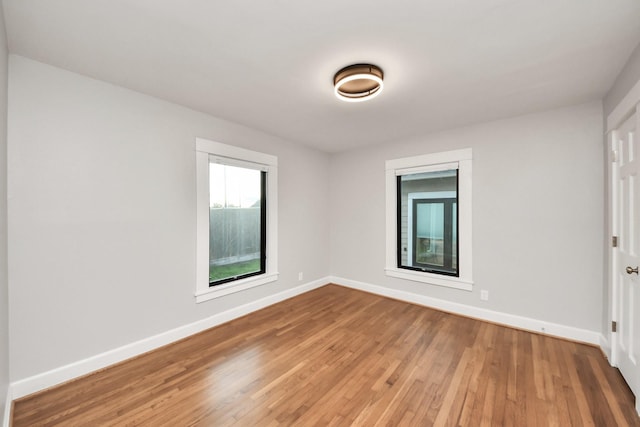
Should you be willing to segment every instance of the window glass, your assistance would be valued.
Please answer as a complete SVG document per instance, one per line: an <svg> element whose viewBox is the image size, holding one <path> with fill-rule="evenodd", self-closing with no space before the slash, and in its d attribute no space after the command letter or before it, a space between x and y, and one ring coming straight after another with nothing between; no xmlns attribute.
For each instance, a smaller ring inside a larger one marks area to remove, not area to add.
<svg viewBox="0 0 640 427"><path fill-rule="evenodd" d="M259 170L217 163L213 157L209 164L209 284L212 286L264 273L265 269L265 200L264 196L266 173Z"/></svg>
<svg viewBox="0 0 640 427"><path fill-rule="evenodd" d="M457 223L458 169L401 175L397 177L398 197L398 267L402 268L454 276L458 276L458 248Z"/></svg>

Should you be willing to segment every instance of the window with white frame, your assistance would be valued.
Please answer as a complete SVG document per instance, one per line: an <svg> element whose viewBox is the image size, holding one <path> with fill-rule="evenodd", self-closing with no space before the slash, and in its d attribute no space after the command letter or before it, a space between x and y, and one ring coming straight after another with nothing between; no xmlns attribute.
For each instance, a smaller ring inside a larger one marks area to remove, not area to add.
<svg viewBox="0 0 640 427"><path fill-rule="evenodd" d="M277 157L204 139L196 138L197 203L197 244L196 301L200 302L277 280Z"/></svg>
<svg viewBox="0 0 640 427"><path fill-rule="evenodd" d="M472 149L464 149L386 161L386 274L394 277L465 290L472 290L471 227L471 173Z"/></svg>

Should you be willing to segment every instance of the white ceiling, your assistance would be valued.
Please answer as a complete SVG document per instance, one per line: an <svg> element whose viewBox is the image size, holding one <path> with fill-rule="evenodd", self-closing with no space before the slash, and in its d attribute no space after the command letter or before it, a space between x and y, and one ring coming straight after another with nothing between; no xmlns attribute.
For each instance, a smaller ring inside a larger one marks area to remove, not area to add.
<svg viewBox="0 0 640 427"><path fill-rule="evenodd" d="M10 52L145 93L329 152L398 140L438 130L603 98L640 38L640 0L239 0L4 0ZM366 103L343 103L333 96L332 77L339 68L363 61L378 65L385 71L385 89L378 98Z"/></svg>

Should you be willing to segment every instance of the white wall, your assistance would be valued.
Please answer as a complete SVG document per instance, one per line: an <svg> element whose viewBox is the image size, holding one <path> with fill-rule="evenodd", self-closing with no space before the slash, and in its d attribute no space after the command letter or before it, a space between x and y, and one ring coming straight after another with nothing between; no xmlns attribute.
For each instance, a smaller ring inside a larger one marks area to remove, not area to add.
<svg viewBox="0 0 640 427"><path fill-rule="evenodd" d="M9 114L8 159L9 193L10 341L11 381L17 381L195 321L301 284L297 272L304 272L305 282L329 275L328 156L308 148L134 92L13 55L9 59ZM196 305L193 294L195 289L195 141L196 136L277 155L279 168L279 278L278 282Z"/></svg>
<svg viewBox="0 0 640 427"><path fill-rule="evenodd" d="M2 420L5 409L5 403L9 380L9 354L8 297L7 248L7 141L7 101L8 57L5 26L2 5L0 5L0 420Z"/></svg>
<svg viewBox="0 0 640 427"><path fill-rule="evenodd" d="M614 83L603 99L604 117L605 119L622 100L630 90L640 79L640 43L634 50L616 79Z"/></svg>
<svg viewBox="0 0 640 427"><path fill-rule="evenodd" d="M544 321L600 332L602 311L603 197L602 110L600 101L588 104L498 121L335 155L331 164L331 271L334 276ZM385 259L385 160L467 147L473 148L473 264L475 286L472 292L450 289L387 277L383 271ZM479 301L480 288L489 290L489 302Z"/></svg>

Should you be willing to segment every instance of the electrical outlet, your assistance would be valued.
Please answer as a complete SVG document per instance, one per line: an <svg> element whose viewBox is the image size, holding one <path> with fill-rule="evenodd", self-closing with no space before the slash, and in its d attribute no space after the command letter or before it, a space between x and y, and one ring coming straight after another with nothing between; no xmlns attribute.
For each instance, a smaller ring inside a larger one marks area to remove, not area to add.
<svg viewBox="0 0 640 427"><path fill-rule="evenodd" d="M303 272L299 272L298 275L298 280L301 281L302 281L304 276L303 277Z"/></svg>
<svg viewBox="0 0 640 427"><path fill-rule="evenodd" d="M483 301L488 301L489 295L489 291L487 290L481 290L480 295L480 299Z"/></svg>

